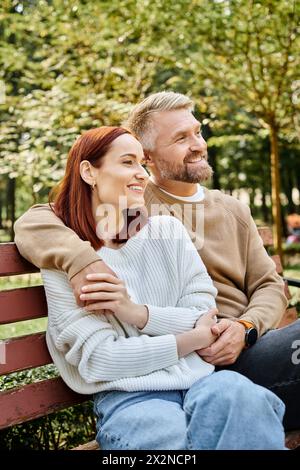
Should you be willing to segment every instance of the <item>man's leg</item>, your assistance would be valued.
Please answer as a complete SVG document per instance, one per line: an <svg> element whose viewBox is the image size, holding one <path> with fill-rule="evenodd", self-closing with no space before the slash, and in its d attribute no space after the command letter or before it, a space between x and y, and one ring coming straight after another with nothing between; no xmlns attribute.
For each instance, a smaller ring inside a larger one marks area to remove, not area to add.
<svg viewBox="0 0 300 470"><path fill-rule="evenodd" d="M231 371L220 371L197 381L186 393L184 401L184 408L187 418L187 449L200 450L245 450L249 449L260 450L264 449L279 450L284 450L284 430L282 424L282 420L285 408L283 402L273 393L265 388L256 385L244 376Z"/></svg>
<svg viewBox="0 0 300 470"><path fill-rule="evenodd" d="M186 427L186 418L182 407L183 399L183 392L178 391L146 392L125 392L115 391L94 395L94 411L97 417L97 440L102 450L143 450L180 450L185 449Z"/></svg>
<svg viewBox="0 0 300 470"><path fill-rule="evenodd" d="M249 378L254 382L268 388L280 397L286 405L286 411L284 419L284 426L286 430L300 429L300 407L299 403L300 391L300 353L298 352L300 347L300 319L289 326L279 329L270 331L261 337L254 346L242 352L236 362L231 366L222 367L221 369L233 370L242 374Z"/></svg>

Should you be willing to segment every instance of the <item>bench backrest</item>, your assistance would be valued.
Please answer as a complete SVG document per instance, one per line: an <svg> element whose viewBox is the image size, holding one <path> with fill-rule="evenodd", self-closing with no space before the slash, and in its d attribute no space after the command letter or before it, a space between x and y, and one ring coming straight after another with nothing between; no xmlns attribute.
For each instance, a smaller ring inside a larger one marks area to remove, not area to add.
<svg viewBox="0 0 300 470"><path fill-rule="evenodd" d="M60 378L52 378L9 390L0 392L0 429L31 420L85 401L91 397L78 394L69 389ZM44 331L42 332L0 341L0 375L8 374L13 372L26 370L52 363L46 344ZM0 325L39 318L47 317L47 305L43 286L34 286L36 287L21 288L10 290L0 291ZM37 268L29 263L21 257L14 243L0 244L0 277L38 272Z"/></svg>
<svg viewBox="0 0 300 470"><path fill-rule="evenodd" d="M262 239L264 245L267 250L273 246L273 235L271 227L258 227L258 231ZM281 328L297 320L298 316L296 307L291 307L286 310L278 327ZM279 255L270 255L275 264L277 273L283 276L283 267ZM288 284L285 280L285 294L288 300L292 299L289 289Z"/></svg>

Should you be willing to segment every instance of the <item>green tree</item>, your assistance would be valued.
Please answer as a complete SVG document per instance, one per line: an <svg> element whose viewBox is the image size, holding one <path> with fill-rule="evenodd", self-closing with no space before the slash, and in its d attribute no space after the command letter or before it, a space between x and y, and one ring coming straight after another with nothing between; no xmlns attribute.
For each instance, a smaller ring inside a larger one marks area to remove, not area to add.
<svg viewBox="0 0 300 470"><path fill-rule="evenodd" d="M193 96L205 84L209 94L213 95L213 102L226 105L232 101L241 109L256 119L260 126L268 131L270 143L271 178L272 182L272 211L275 227L274 231L275 245L281 255L281 216L280 193L279 158L278 141L281 133L291 140L296 139L295 120L299 114L299 102L295 98L300 61L300 38L299 33L300 3L292 0L214 0L210 1L193 2L202 7L196 10L189 36L191 67L194 72L194 83L190 83Z"/></svg>

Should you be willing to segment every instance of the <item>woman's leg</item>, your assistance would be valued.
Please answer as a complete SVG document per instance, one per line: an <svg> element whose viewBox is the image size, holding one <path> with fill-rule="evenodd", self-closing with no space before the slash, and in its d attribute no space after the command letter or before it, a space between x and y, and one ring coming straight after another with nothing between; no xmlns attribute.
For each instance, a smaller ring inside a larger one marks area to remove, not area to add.
<svg viewBox="0 0 300 470"><path fill-rule="evenodd" d="M97 419L97 441L102 449L117 450L131 449L172 450L185 448L186 428L186 418L182 407L183 403L183 392L179 391L145 392L125 392L115 391L95 394L94 409Z"/></svg>
<svg viewBox="0 0 300 470"><path fill-rule="evenodd" d="M187 449L284 449L284 432L282 424L282 420L284 413L284 404L277 396L270 391L255 384L245 377L235 372L229 371L220 371L197 381L186 393L183 406L187 417Z"/></svg>

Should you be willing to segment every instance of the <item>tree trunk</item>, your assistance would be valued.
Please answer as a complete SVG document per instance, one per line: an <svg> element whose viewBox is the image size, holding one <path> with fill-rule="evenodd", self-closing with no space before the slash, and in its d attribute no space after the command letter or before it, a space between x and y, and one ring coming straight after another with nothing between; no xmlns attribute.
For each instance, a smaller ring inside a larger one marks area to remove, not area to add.
<svg viewBox="0 0 300 470"><path fill-rule="evenodd" d="M220 184L220 180L218 168L217 155L217 150L214 146L210 146L208 152L209 162L211 165L213 169L212 183L213 189L221 189ZM207 124L205 127L205 140L207 140L214 135L213 134L211 127Z"/></svg>
<svg viewBox="0 0 300 470"><path fill-rule="evenodd" d="M211 147L209 150L209 161L213 169L212 181L213 183L213 189L221 189L220 186L220 182L218 169L217 158L217 153L214 147Z"/></svg>
<svg viewBox="0 0 300 470"><path fill-rule="evenodd" d="M262 186L261 192L262 190L262 213L263 219L266 224L269 224L270 220L269 213L269 209L267 205L266 198L267 197L266 188L264 184Z"/></svg>
<svg viewBox="0 0 300 470"><path fill-rule="evenodd" d="M254 201L255 197L255 192L254 188L250 188L248 191L249 199L249 203L251 212L254 218L255 216L255 214L254 213L256 208L255 207Z"/></svg>
<svg viewBox="0 0 300 470"><path fill-rule="evenodd" d="M8 179L7 194L7 206L9 209L10 230L10 238L12 242L14 238L14 232L13 228L15 220L15 191L16 181L13 177L13 179Z"/></svg>
<svg viewBox="0 0 300 470"><path fill-rule="evenodd" d="M270 127L271 158L271 174L272 196L272 207L273 227L274 245L277 253L283 262L282 243L282 231L281 214L280 191L279 159L278 142L278 136L277 127L271 122Z"/></svg>
<svg viewBox="0 0 300 470"><path fill-rule="evenodd" d="M284 191L288 200L288 208L287 206L288 212L289 214L294 213L296 209L296 207L293 201L292 194L293 189L294 185L294 178L292 177L291 170L290 172L287 168L285 174L286 172L285 178L286 182Z"/></svg>

